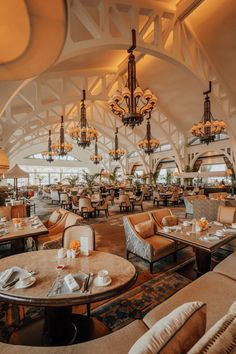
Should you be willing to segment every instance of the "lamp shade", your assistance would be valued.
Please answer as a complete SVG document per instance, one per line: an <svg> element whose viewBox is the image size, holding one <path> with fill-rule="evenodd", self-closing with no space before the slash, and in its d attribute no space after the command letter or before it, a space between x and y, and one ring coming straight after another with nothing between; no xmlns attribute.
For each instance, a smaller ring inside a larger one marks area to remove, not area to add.
<svg viewBox="0 0 236 354"><path fill-rule="evenodd" d="M20 168L18 164L17 164L7 173L6 173L5 177L9 179L22 178L27 178L29 177L29 173L28 173L22 169Z"/></svg>
<svg viewBox="0 0 236 354"><path fill-rule="evenodd" d="M0 147L0 174L3 174L7 172L9 168L9 162L8 157L4 150Z"/></svg>

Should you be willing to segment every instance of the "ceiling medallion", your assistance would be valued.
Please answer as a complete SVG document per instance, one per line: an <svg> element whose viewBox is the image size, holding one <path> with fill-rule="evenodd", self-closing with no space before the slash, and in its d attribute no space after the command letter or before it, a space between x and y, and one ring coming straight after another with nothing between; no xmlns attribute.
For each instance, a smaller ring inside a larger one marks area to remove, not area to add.
<svg viewBox="0 0 236 354"><path fill-rule="evenodd" d="M115 145L114 149L109 150L109 155L114 159L112 160L117 161L121 159L121 157L127 152L124 149L120 148L119 149L118 142L118 128L116 128L115 135Z"/></svg>
<svg viewBox="0 0 236 354"><path fill-rule="evenodd" d="M97 131L93 128L89 127L87 122L86 115L86 107L84 102L86 97L85 96L85 90L83 90L83 97L81 101L81 109L80 122L77 127L70 128L68 131L69 134L73 140L76 140L79 147L85 148L90 146L91 141L95 139L97 135Z"/></svg>
<svg viewBox="0 0 236 354"><path fill-rule="evenodd" d="M57 155L62 156L66 156L68 152L69 152L73 149L73 145L69 143L65 142L64 122L64 119L62 115L61 117L61 121L60 134L60 138L58 143L53 143L51 146L53 151L57 153Z"/></svg>
<svg viewBox="0 0 236 354"><path fill-rule="evenodd" d="M43 157L46 161L51 163L52 161L53 163L54 159L53 157L57 156L57 153L56 152L52 150L52 145L51 134L51 130L49 130L48 146L48 150L41 153Z"/></svg>
<svg viewBox="0 0 236 354"><path fill-rule="evenodd" d="M117 91L110 99L108 103L110 108L113 113L121 118L124 125L133 128L140 125L143 121L145 115L153 110L157 103L157 97L148 89L143 91L138 85L136 77L136 64L135 57L133 51L136 47L136 32L133 28L132 33L132 46L126 51L129 53L128 66L128 77L127 84L122 91L117 90Z"/></svg>
<svg viewBox="0 0 236 354"><path fill-rule="evenodd" d="M97 165L98 164L103 160L103 156L100 154L98 154L97 140L97 136L96 135L95 144L95 150L94 155L93 153L90 157L90 160L94 162L93 163Z"/></svg>
<svg viewBox="0 0 236 354"><path fill-rule="evenodd" d="M149 155L153 153L159 147L160 143L160 141L159 140L152 137L151 132L151 126L150 121L151 117L151 113L149 113L149 117L147 118L146 135L143 139L138 142L138 147L144 151L145 153Z"/></svg>
<svg viewBox="0 0 236 354"><path fill-rule="evenodd" d="M216 137L216 135L220 134L226 129L226 125L224 121L222 120L215 120L211 113L211 106L210 97L207 95L212 92L211 91L212 84L210 80L209 83L209 90L202 93L205 95L204 109L204 113L202 118L200 122L196 124L193 125L191 129L191 134L196 137L199 138L201 143L204 143L208 145L210 142L214 142Z"/></svg>

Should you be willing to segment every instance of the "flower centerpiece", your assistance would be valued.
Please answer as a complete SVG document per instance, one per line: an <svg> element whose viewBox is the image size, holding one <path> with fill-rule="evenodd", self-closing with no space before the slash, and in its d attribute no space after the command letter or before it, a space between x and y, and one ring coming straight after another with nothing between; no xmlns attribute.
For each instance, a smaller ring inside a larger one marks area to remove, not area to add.
<svg viewBox="0 0 236 354"><path fill-rule="evenodd" d="M209 223L207 219L206 218L202 218L196 222L199 227L201 230L202 231L207 230L209 226Z"/></svg>
<svg viewBox="0 0 236 354"><path fill-rule="evenodd" d="M80 249L80 241L78 240L71 240L69 246L70 250L72 250L77 254L79 253Z"/></svg>

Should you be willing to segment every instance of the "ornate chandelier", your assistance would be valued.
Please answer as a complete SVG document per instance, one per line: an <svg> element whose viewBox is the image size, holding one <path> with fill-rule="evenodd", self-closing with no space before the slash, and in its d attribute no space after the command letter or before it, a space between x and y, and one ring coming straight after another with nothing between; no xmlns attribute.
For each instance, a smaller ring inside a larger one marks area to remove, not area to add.
<svg viewBox="0 0 236 354"><path fill-rule="evenodd" d="M217 135L221 133L226 129L226 125L224 121L222 120L215 120L211 113L211 106L210 99L208 95L211 91L211 81L209 81L209 90L202 93L205 95L204 109L204 113L202 118L200 122L192 126L191 131L192 135L200 139L200 142L208 145L209 143L214 141Z"/></svg>
<svg viewBox="0 0 236 354"><path fill-rule="evenodd" d="M51 130L49 130L48 146L48 150L41 153L43 157L46 161L51 163L52 162L54 161L53 157L57 156L57 153L56 152L52 150L52 145L51 134Z"/></svg>
<svg viewBox="0 0 236 354"><path fill-rule="evenodd" d="M64 124L64 120L63 116L61 116L61 120L60 135L60 139L58 143L53 143L51 146L53 151L57 153L60 156L66 156L68 152L70 152L73 148L72 144L65 142Z"/></svg>
<svg viewBox="0 0 236 354"><path fill-rule="evenodd" d="M81 101L81 111L80 122L77 127L70 128L68 132L72 139L77 141L78 146L83 148L91 146L90 145L91 141L95 139L97 135L97 131L93 128L89 127L87 122L86 115L86 107L84 102L85 100L85 90L83 90L83 97Z"/></svg>
<svg viewBox="0 0 236 354"><path fill-rule="evenodd" d="M103 156L100 154L98 154L97 140L97 136L96 135L95 144L95 150L94 155L93 153L90 157L90 160L94 162L93 163L97 165L98 164L103 160Z"/></svg>
<svg viewBox="0 0 236 354"><path fill-rule="evenodd" d="M143 139L138 142L138 146L141 150L142 148L144 152L149 155L155 151L159 146L160 145L160 141L159 140L152 137L151 132L151 125L150 123L151 113L149 113L149 117L147 119L146 135Z"/></svg>
<svg viewBox="0 0 236 354"><path fill-rule="evenodd" d="M136 47L136 32L133 28L132 33L132 46L126 51L129 53L128 66L128 77L127 84L122 92L118 90L110 99L108 103L111 110L114 114L119 116L122 120L123 124L132 128L141 124L144 118L147 113L151 112L157 103L157 97L148 89L143 91L138 85L136 77L136 66L135 57L133 51Z"/></svg>
<svg viewBox="0 0 236 354"><path fill-rule="evenodd" d="M126 152L125 150L121 148L121 150L118 146L118 128L116 128L115 135L115 148L110 150L109 153L109 154L113 159L113 160L117 161L121 159L121 158Z"/></svg>

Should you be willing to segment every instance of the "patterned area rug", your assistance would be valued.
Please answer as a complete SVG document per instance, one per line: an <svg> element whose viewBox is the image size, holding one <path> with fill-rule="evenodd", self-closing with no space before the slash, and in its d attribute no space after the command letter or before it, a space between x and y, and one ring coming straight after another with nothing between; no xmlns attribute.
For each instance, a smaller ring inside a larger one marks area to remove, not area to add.
<svg viewBox="0 0 236 354"><path fill-rule="evenodd" d="M140 319L144 317L146 313L184 287L192 281L177 273L169 272L160 277L160 276L152 279L131 290L115 299L106 303L98 308L92 311L92 315L105 324L110 330L114 331L128 324L136 319Z"/></svg>
<svg viewBox="0 0 236 354"><path fill-rule="evenodd" d="M101 321L113 331L118 329L137 319L142 318L147 312L185 286L191 282L191 281L178 273L168 272L163 275L156 277L142 284L111 301L105 303L92 311L92 315ZM13 331L23 326L28 324L32 321L43 316L43 309L41 308L20 306L13 304L9 304L1 302L0 305L0 341L7 343Z"/></svg>

